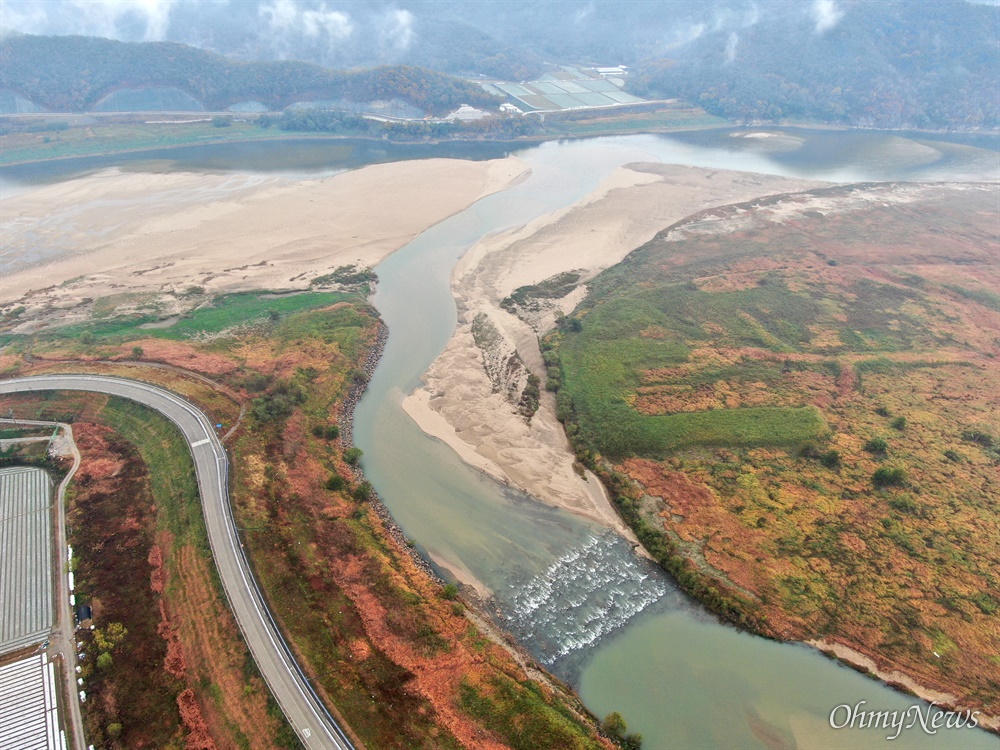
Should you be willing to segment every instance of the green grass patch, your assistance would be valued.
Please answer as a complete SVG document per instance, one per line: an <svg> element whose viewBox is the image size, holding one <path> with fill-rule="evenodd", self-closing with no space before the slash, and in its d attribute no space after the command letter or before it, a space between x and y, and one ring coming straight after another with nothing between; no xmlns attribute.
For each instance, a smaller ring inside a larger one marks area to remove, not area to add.
<svg viewBox="0 0 1000 750"><path fill-rule="evenodd" d="M949 284L945 284L944 287L962 297L978 303L992 310L1000 310L1000 295L983 289L970 289L957 285Z"/></svg>
<svg viewBox="0 0 1000 750"><path fill-rule="evenodd" d="M189 543L207 551L209 544L190 452L177 427L158 413L130 400L111 397L102 413L102 420L123 438L135 446L148 468L151 491L178 545Z"/></svg>
<svg viewBox="0 0 1000 750"><path fill-rule="evenodd" d="M582 330L566 332L559 347L565 395L569 397L583 437L600 452L616 458L632 454L655 457L690 446L736 446L793 445L823 436L828 428L815 407L787 408L765 407L644 416L630 406L629 399L643 383L643 371L687 362L691 343L721 335L725 344L791 352L809 340L808 328L819 312L815 302L790 292L784 284L769 279L757 287L732 292L706 293L686 285L666 285L650 289L614 285L606 298L589 300L592 306L582 319ZM751 362L744 365L717 368L701 373L694 385L730 378L775 383L782 378L783 365L771 362Z"/></svg>
<svg viewBox="0 0 1000 750"><path fill-rule="evenodd" d="M251 123L234 123L230 128L216 128L210 123L175 123L151 124L137 122L127 123L102 124L96 127L74 127L54 133L12 134L4 136L4 147L0 152L0 166L26 162L53 159L93 156L106 154L212 143L269 139L287 139L296 135L275 129L266 129Z"/></svg>
<svg viewBox="0 0 1000 750"><path fill-rule="evenodd" d="M532 683L519 683L502 674L492 679L488 689L474 686L466 681L460 686L460 706L489 729L495 732L515 750L536 750L543 747L555 750L582 750L601 747L595 740L587 736L578 725L546 700L538 686Z"/></svg>
<svg viewBox="0 0 1000 750"><path fill-rule="evenodd" d="M40 339L75 337L88 333L97 341L107 342L128 340L140 337L160 338L177 340L218 333L232 327L269 320L276 322L291 314L356 298L346 294L334 292L304 292L306 293L276 296L259 293L234 293L218 297L209 304L190 312L168 328L140 328L145 324L157 322L157 316L150 314L119 318L53 329L50 333L35 334ZM0 338L0 344L23 337L10 334Z"/></svg>

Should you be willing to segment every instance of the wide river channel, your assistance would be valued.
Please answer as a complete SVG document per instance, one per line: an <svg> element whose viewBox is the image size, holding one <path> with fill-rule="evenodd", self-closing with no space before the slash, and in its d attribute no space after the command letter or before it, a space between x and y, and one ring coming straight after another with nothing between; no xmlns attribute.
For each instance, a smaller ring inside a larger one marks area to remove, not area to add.
<svg viewBox="0 0 1000 750"><path fill-rule="evenodd" d="M665 573L637 557L617 535L493 481L465 465L449 447L423 433L402 410L401 403L448 342L456 326L456 308L448 283L456 260L482 236L517 226L583 198L618 166L635 161L655 161L841 181L997 178L996 139L966 139L961 144L919 135L796 130L768 138L717 130L669 136L629 136L544 144L511 151L531 165L531 175L516 186L487 198L428 230L379 265L379 287L373 301L390 330L388 345L354 417L354 441L364 452L364 471L407 536L442 569L474 576L494 593L497 617L547 668L577 688L585 704L599 717L618 710L650 749L931 748L999 750L999 738L977 729L923 731L918 723L891 740L895 730L831 727L831 715L837 707L866 701L863 709L904 712L912 706L930 707L836 663L804 645L775 643L723 625L680 593ZM435 156L486 158L505 155L503 147L387 151L377 146L339 144L255 144L245 147L170 150L159 155L177 170L194 168L314 172L389 160ZM127 162L142 170L141 157L91 160L78 166L92 168ZM21 176L15 167L6 176L52 179L56 174L30 168ZM832 718L839 726L846 718L842 707Z"/></svg>
<svg viewBox="0 0 1000 750"><path fill-rule="evenodd" d="M422 234L378 267L380 281L373 301L391 331L384 355L355 414L354 441L364 452L363 469L405 532L431 560L473 575L494 592L502 623L548 668L577 687L585 704L599 716L620 710L632 730L644 734L646 748L925 747L998 748L997 738L980 731L928 735L913 727L892 743L884 730L832 729L829 718L835 706L867 700L867 707L904 711L916 701L882 686L804 646L774 643L722 625L680 594L666 575L638 558L617 535L509 489L468 468L448 446L423 434L399 405L445 346L456 326L456 308L448 284L455 261L480 237L525 223L541 214L566 206L594 189L616 166L634 161L658 161L840 179L899 177L927 163L932 148L893 137L838 133L831 138L852 158L808 166L775 160L756 150L732 151L668 138L640 136L547 144L516 153L531 165L531 177L516 187L489 197ZM935 161L934 169L964 169L973 153L961 149Z"/></svg>

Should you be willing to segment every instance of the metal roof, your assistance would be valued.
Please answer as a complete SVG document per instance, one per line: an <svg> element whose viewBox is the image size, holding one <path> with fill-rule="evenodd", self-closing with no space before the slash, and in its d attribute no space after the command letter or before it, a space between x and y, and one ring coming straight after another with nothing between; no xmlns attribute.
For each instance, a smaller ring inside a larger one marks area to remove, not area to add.
<svg viewBox="0 0 1000 750"><path fill-rule="evenodd" d="M0 469L0 655L46 640L53 623L53 590L51 519L51 482L47 473L35 468Z"/></svg>

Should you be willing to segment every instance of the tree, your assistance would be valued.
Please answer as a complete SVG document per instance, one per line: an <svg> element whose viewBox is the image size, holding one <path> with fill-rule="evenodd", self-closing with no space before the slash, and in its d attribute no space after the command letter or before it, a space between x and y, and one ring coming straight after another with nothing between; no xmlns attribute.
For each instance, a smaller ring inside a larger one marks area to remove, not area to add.
<svg viewBox="0 0 1000 750"><path fill-rule="evenodd" d="M626 750L641 750L642 743L643 739L641 734L635 733L627 733L627 726L625 721L619 712L614 712L606 716L601 726L604 732L611 738L620 744Z"/></svg>
<svg viewBox="0 0 1000 750"><path fill-rule="evenodd" d="M113 664L113 658L111 654L107 652L101 652L98 657L96 662L99 669L103 671L109 670Z"/></svg>
<svg viewBox="0 0 1000 750"><path fill-rule="evenodd" d="M344 451L343 458L346 463L355 467L358 464L363 453L359 448L353 447Z"/></svg>
<svg viewBox="0 0 1000 750"><path fill-rule="evenodd" d="M137 345L132 347L131 354L132 359L138 359L142 358L144 354L144 349L140 346Z"/></svg>
<svg viewBox="0 0 1000 750"><path fill-rule="evenodd" d="M626 722L619 712L613 712L605 717L602 723L602 728L605 733L614 739L619 740L623 738L627 729Z"/></svg>
<svg viewBox="0 0 1000 750"><path fill-rule="evenodd" d="M127 638L128 631L123 624L117 622L113 622L103 629L98 629L94 631L94 641L100 651L111 652Z"/></svg>

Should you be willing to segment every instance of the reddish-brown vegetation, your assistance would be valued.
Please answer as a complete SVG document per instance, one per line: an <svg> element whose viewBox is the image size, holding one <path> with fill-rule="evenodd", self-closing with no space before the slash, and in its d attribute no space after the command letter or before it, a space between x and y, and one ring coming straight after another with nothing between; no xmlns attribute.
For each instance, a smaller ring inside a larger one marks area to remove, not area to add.
<svg viewBox="0 0 1000 750"><path fill-rule="evenodd" d="M70 363L74 344L46 341L42 358L20 365L22 372L84 370L140 378L182 392L228 426L246 412L231 440L232 492L238 523L263 589L314 686L366 745L387 748L502 748L507 727L473 718L462 705L462 686L478 686L487 698L493 684L501 678L520 689L527 678L508 651L482 636L463 614L462 605L442 599L438 585L387 530L369 504L351 496L361 479L343 459L345 444L314 436L313 427L329 425L339 412L353 372L363 361L376 333L375 319L364 306L339 304L325 310L303 313L271 328L257 327L206 343L139 338L122 343L120 353L129 356L140 345L144 362ZM182 737L188 748L275 747L275 721L267 712L266 689L253 672L235 624L213 579L208 551L152 521L157 509L148 506L144 542L136 549L135 584L150 601L143 609L149 637L158 650L153 672L170 684L169 704L156 709L171 714L175 739ZM608 747L573 698L555 687L539 687L547 713L538 725L560 726L567 750ZM96 421L107 398L77 394L53 400L40 410ZM114 460L96 458L89 472L122 473ZM329 491L325 486L333 471L348 480L343 491ZM216 382L207 383L176 368L188 368Z"/></svg>
<svg viewBox="0 0 1000 750"><path fill-rule="evenodd" d="M1000 578L1000 518L997 514L1000 389L1000 242L996 220L996 191L975 185L953 188L860 186L761 201L754 205L714 210L637 251L607 282L608 296L625 309L623 298L657 305L645 290L661 289L665 302L655 338L682 340L688 351L684 361L659 364L650 356L623 399L644 415L812 405L820 409L830 433L804 445L748 447L734 437L729 446L677 450L660 461L651 456L624 458L616 467L639 486L628 507L664 532L676 551L703 575L743 597L758 627L777 637L841 642L871 657L884 670L900 670L929 688L958 696L959 702L1000 716ZM652 329L645 321L633 340L649 339ZM714 221L711 234L701 232L699 221ZM801 212L808 203L822 210Z"/></svg>

